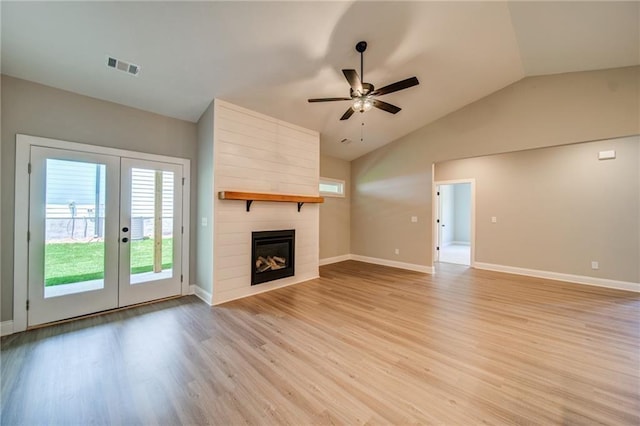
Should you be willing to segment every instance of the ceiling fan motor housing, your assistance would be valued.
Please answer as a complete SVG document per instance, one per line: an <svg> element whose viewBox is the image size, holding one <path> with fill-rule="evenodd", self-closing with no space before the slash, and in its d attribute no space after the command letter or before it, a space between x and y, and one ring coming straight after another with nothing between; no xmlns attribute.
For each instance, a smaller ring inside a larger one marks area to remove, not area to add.
<svg viewBox="0 0 640 426"><path fill-rule="evenodd" d="M361 83L362 88L362 92L363 93L359 94L352 89L350 89L350 94L352 98L360 97L362 96L366 96L374 91L375 89L374 85L369 83Z"/></svg>

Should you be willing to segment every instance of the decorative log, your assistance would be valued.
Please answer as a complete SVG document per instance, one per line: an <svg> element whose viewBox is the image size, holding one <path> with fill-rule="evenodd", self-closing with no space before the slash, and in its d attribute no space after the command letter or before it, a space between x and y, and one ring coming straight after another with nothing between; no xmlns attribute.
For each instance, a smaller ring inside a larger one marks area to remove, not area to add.
<svg viewBox="0 0 640 426"><path fill-rule="evenodd" d="M278 256L267 256L267 258L263 257L264 256L259 256L255 263L256 265L256 270L259 272L265 272L269 270L276 270L281 269L286 267L286 258Z"/></svg>
<svg viewBox="0 0 640 426"><path fill-rule="evenodd" d="M272 269L276 269L278 266L278 265L272 257L268 257L268 262Z"/></svg>

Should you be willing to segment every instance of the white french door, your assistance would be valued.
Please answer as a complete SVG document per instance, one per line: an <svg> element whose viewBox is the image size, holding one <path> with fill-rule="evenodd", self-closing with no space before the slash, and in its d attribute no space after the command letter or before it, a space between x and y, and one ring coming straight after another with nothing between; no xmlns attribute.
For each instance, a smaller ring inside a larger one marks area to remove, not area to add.
<svg viewBox="0 0 640 426"><path fill-rule="evenodd" d="M178 165L125 158L121 159L120 245L119 306L125 306L180 294L181 288L181 275L180 271L181 259L182 211L182 166Z"/></svg>
<svg viewBox="0 0 640 426"><path fill-rule="evenodd" d="M120 156L35 146L31 146L30 153L28 271L28 302L27 325L31 326L181 294L182 216L182 165L132 159Z"/></svg>
<svg viewBox="0 0 640 426"><path fill-rule="evenodd" d="M119 157L40 147L32 147L30 160L31 168L29 210L29 222L28 325L35 325L114 308L118 306L118 242L116 238L107 238L108 235L117 235L119 195ZM93 226L89 230L89 223L93 215Z"/></svg>

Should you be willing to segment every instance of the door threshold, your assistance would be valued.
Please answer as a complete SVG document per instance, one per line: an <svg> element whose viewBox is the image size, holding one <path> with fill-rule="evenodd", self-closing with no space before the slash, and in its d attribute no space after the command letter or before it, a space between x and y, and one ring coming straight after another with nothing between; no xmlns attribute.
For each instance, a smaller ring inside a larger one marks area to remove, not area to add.
<svg viewBox="0 0 640 426"><path fill-rule="evenodd" d="M97 312L65 319L27 327L26 331L29 331L52 326L95 317L126 310L138 307L162 302L166 301L180 298L189 295L178 295L139 303L126 306Z"/></svg>

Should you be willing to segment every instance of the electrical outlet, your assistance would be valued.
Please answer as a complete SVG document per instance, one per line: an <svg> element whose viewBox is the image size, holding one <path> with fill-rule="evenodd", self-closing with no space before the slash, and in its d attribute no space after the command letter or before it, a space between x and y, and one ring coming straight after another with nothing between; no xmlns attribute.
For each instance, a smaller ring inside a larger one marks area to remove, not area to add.
<svg viewBox="0 0 640 426"><path fill-rule="evenodd" d="M493 216L492 218L491 216L491 223L497 223L497 217Z"/></svg>
<svg viewBox="0 0 640 426"><path fill-rule="evenodd" d="M592 261L591 264L591 268L594 270L598 270L599 268L599 262L597 261Z"/></svg>
<svg viewBox="0 0 640 426"><path fill-rule="evenodd" d="M395 250L395 254L398 255L400 254L400 251L397 247Z"/></svg>
<svg viewBox="0 0 640 426"><path fill-rule="evenodd" d="M411 222L413 223L417 223L418 221L418 217L416 216L412 216L411 218Z"/></svg>
<svg viewBox="0 0 640 426"><path fill-rule="evenodd" d="M206 227L208 223L207 217L202 217L201 220L201 225L202 227Z"/></svg>

